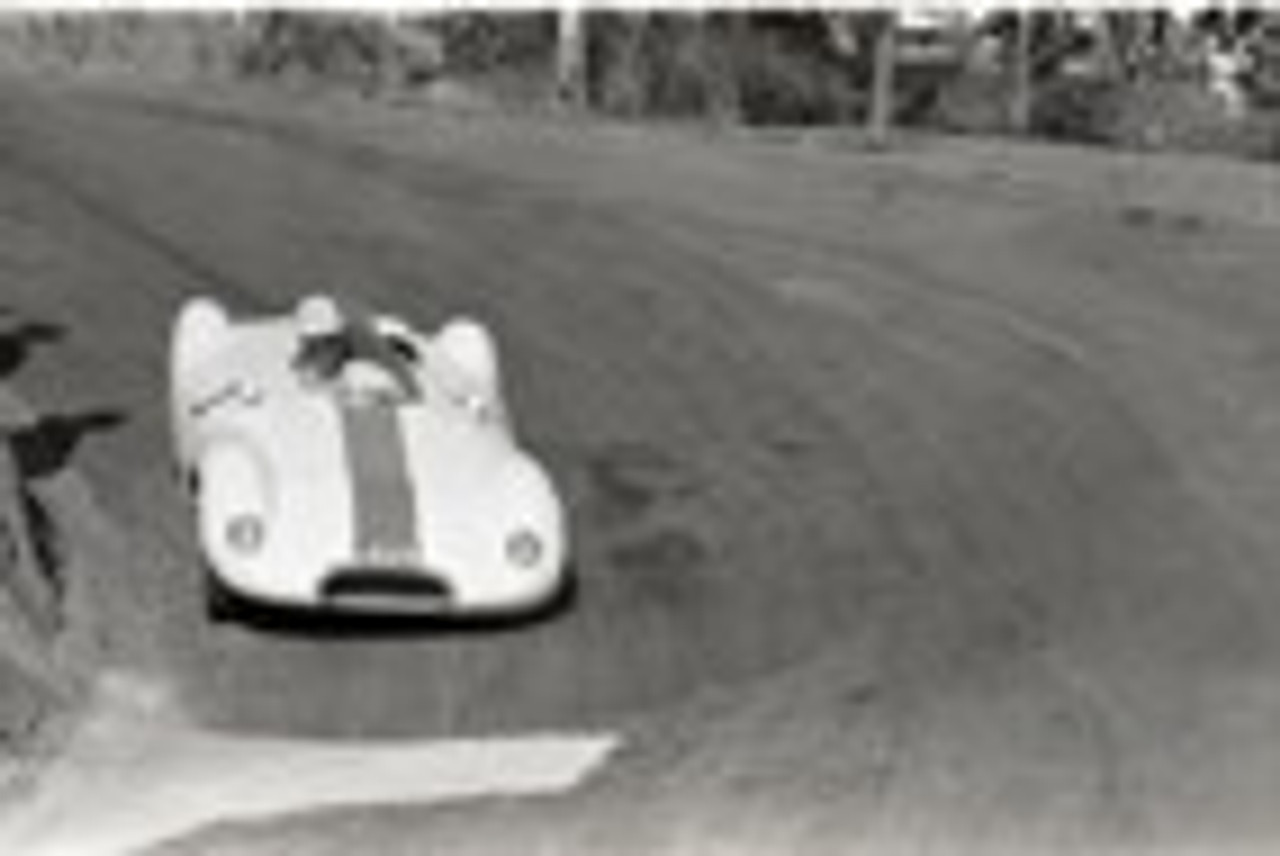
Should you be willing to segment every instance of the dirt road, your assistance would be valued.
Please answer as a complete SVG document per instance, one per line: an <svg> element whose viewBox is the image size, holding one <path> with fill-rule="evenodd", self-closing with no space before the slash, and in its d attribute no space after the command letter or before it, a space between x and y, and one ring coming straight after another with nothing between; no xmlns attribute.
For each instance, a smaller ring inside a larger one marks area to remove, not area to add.
<svg viewBox="0 0 1280 856"><path fill-rule="evenodd" d="M557 804L440 816L390 810L376 821L388 853L433 838L482 853L540 842L628 852L842 851L857 844L919 852L1155 847L1267 849L1279 834L1272 809L1280 778L1280 380L1280 243L1270 234L1169 212L1115 209L1100 198L1049 199L990 181L932 178L867 158L809 155L638 133L469 120L388 119L357 108L260 110L251 99L207 103L14 87L0 97L0 283L10 308L63 329L66 336L11 377L43 412L63 417L67 453L53 465L81 467L127 539L133 561L96 581L111 665L164 686L197 721L225 732L349 737L495 734L534 728L627 727L634 746L593 791ZM583 584L579 607L557 622L498 632L361 632L211 625L203 621L190 522L167 471L163 371L168 321L184 296L211 292L244 312L283 307L315 290L433 323L463 309L493 321L505 346L515 406L527 436L569 490ZM305 852L370 852L368 812L214 836L188 852L268 852L275 835L308 842Z"/></svg>

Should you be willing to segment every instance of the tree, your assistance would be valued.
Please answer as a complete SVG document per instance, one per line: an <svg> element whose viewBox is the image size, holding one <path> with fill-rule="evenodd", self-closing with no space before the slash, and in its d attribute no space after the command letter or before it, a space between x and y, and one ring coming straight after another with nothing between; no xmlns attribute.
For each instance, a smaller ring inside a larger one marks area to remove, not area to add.
<svg viewBox="0 0 1280 856"><path fill-rule="evenodd" d="M587 102L585 17L578 0L562 0L557 15L556 66L555 81L557 98L560 104L574 111L583 109Z"/></svg>
<svg viewBox="0 0 1280 856"><path fill-rule="evenodd" d="M1033 13L1024 9L1014 13L1011 49L1009 53L1012 82L1010 93L1008 123L1011 130L1022 134L1030 128L1033 98Z"/></svg>
<svg viewBox="0 0 1280 856"><path fill-rule="evenodd" d="M897 38L896 13L887 11L875 13L871 96L866 125L869 140L874 147L887 145L893 122Z"/></svg>

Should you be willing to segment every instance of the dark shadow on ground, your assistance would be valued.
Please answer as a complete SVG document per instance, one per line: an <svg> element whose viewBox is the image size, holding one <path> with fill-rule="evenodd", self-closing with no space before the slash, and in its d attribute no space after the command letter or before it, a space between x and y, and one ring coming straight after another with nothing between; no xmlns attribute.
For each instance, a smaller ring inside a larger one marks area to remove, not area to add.
<svg viewBox="0 0 1280 856"><path fill-rule="evenodd" d="M368 639L445 638L519 631L552 620L573 608L578 598L578 574L572 569L567 578L568 582L552 599L528 612L506 615L469 616L421 615L394 613L342 613L316 609L288 608L245 599L212 583L216 590L212 594L211 619L220 624L240 625L251 630L273 635L337 641Z"/></svg>
<svg viewBox="0 0 1280 856"><path fill-rule="evenodd" d="M62 573L65 565L66 549L61 523L43 498L24 485L20 487L19 494L23 507L24 518L29 528L30 541L36 563L48 585L52 595L52 603L65 603L65 580Z"/></svg>
<svg viewBox="0 0 1280 856"><path fill-rule="evenodd" d="M41 416L34 422L12 430L8 438L23 479L40 479L58 474L66 468L82 443L89 435L115 430L128 420L124 411L110 408L97 408L76 413Z"/></svg>
<svg viewBox="0 0 1280 856"><path fill-rule="evenodd" d="M22 322L0 333L0 378L7 377L21 368L29 359L32 351L38 346L56 342L65 337L65 329L59 325L43 322ZM0 315L12 314L9 310L0 310Z"/></svg>

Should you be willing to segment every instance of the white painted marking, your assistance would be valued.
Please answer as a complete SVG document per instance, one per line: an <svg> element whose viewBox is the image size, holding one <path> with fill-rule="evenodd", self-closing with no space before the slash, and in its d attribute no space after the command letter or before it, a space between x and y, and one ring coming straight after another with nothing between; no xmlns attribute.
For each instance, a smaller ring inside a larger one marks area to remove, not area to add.
<svg viewBox="0 0 1280 856"><path fill-rule="evenodd" d="M85 724L66 752L42 778L37 793L12 809L12 817L0 827L0 852L22 856L120 856L197 831L212 822L260 819L303 810L391 804L429 804L495 795L514 796L562 791L575 786L607 760L619 742L615 735L552 735L434 741L343 742L244 737L203 733L151 707L149 698L142 709L105 705L103 711Z"/></svg>

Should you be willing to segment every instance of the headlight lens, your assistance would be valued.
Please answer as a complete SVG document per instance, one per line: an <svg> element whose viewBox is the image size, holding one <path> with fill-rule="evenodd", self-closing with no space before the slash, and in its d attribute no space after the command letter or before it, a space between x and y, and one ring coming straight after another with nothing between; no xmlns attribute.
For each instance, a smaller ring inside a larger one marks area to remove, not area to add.
<svg viewBox="0 0 1280 856"><path fill-rule="evenodd" d="M540 562L545 552L545 546L541 537L536 533L528 529L518 529L508 537L506 545L507 558L513 565L523 568L532 568Z"/></svg>
<svg viewBox="0 0 1280 856"><path fill-rule="evenodd" d="M230 517L225 528L225 538L229 546L242 554L250 554L258 551L262 546L265 539L265 524L261 517L251 514L241 514Z"/></svg>

